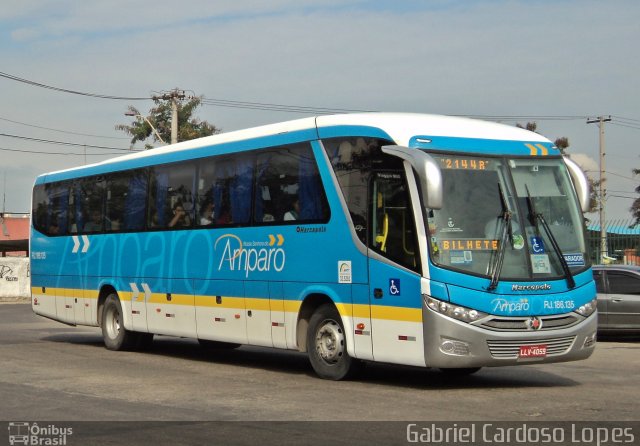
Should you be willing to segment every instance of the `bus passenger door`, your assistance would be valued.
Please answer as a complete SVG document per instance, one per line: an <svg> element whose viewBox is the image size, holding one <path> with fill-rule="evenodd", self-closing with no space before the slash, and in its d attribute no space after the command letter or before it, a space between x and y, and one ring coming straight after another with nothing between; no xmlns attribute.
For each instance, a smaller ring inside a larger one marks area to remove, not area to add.
<svg viewBox="0 0 640 446"><path fill-rule="evenodd" d="M72 301L71 303L73 307L74 315L74 320L76 324L84 325L88 323L88 317L89 315L85 303L89 301L84 296L84 292L80 285L80 280L78 276L73 278L72 288L68 290Z"/></svg>
<svg viewBox="0 0 640 446"><path fill-rule="evenodd" d="M145 298L146 302L147 321L149 332L176 336L196 337L196 328L194 302L194 298L192 293L185 294L173 292L170 280L162 279L149 279L141 282L142 291L146 294Z"/></svg>
<svg viewBox="0 0 640 446"><path fill-rule="evenodd" d="M72 276L60 276L58 279L58 286L55 291L56 295L56 304L57 320L71 324L75 324L75 317L74 304L73 302L75 294L72 289Z"/></svg>
<svg viewBox="0 0 640 446"><path fill-rule="evenodd" d="M373 349L373 357L377 361L425 366L424 354L420 276L374 258L369 259L371 295L371 317Z"/></svg>
<svg viewBox="0 0 640 446"><path fill-rule="evenodd" d="M244 282L240 281L214 280L194 280L197 337L202 339L243 344L247 344L247 324L246 320Z"/></svg>
<svg viewBox="0 0 640 446"><path fill-rule="evenodd" d="M369 295L370 288L368 284L352 284L352 307L354 334L354 348L355 358L366 360L373 360L372 335L371 310Z"/></svg>
<svg viewBox="0 0 640 446"><path fill-rule="evenodd" d="M272 339L269 283L260 281L244 281L245 295L246 316L247 332L247 339L249 344L271 347L273 346Z"/></svg>
<svg viewBox="0 0 640 446"><path fill-rule="evenodd" d="M142 280L137 280L134 278L125 278L124 281L128 284L131 293L130 308L133 331L142 332L149 332L149 329L147 321L147 311L146 304L147 296L150 296L151 291L147 283Z"/></svg>
<svg viewBox="0 0 640 446"><path fill-rule="evenodd" d="M269 282L270 314L271 336L274 348L287 348L285 319L284 296L283 286L282 282ZM290 327L290 331L295 328Z"/></svg>
<svg viewBox="0 0 640 446"><path fill-rule="evenodd" d="M375 360L421 366L425 366L423 336L421 284L419 258L415 226L411 202L407 188L404 172L400 171L374 173L370 187L369 232L369 263L370 293L373 355Z"/></svg>

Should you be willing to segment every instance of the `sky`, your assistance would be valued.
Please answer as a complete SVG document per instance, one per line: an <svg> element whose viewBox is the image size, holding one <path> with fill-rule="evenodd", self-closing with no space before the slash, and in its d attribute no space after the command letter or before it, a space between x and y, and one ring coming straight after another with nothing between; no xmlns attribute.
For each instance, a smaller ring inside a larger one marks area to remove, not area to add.
<svg viewBox="0 0 640 446"><path fill-rule="evenodd" d="M640 149L635 141L640 134L640 59L637 48L640 37L640 2L633 0L594 1L590 0L383 0L377 1L243 0L129 1L23 0L4 4L0 11L0 72L58 88L119 97L146 97L178 87L209 99L341 109L429 113L480 117L512 125L535 121L539 132L551 139L569 137L569 152L593 177L598 178L599 128L586 119L611 115L612 120L604 125L608 198L606 202L607 219L631 221L630 206L639 195L634 191L640 182L631 169L640 167ZM113 126L131 122L124 114L129 104L146 113L153 102L94 98L42 88L0 77L0 166L0 186L3 190L3 209L8 212L28 212L33 181L41 173L103 160L123 152L82 145L129 149L129 138ZM197 111L198 117L228 131L304 117L312 114L205 105ZM44 143L33 139L62 141L80 146Z"/></svg>

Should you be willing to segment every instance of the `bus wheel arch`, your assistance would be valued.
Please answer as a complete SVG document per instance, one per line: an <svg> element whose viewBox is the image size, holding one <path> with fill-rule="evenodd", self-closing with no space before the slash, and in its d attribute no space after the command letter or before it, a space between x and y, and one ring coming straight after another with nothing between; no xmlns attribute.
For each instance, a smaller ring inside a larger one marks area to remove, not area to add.
<svg viewBox="0 0 640 446"><path fill-rule="evenodd" d="M325 294L314 293L307 296L302 303L298 314L298 318L296 326L296 344L300 352L307 352L307 333L311 318L317 309L324 304L330 304L335 305L331 299Z"/></svg>
<svg viewBox="0 0 640 446"><path fill-rule="evenodd" d="M311 365L318 376L324 379L335 380L347 379L357 373L362 363L349 355L347 347L347 335L342 318L336 306L332 303L324 303L315 309L308 323L308 328L306 332L306 344L307 352Z"/></svg>

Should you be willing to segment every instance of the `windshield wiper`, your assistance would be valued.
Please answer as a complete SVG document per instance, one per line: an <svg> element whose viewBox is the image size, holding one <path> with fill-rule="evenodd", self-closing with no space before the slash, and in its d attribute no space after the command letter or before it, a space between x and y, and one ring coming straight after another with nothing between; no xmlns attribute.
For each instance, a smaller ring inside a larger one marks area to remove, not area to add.
<svg viewBox="0 0 640 446"><path fill-rule="evenodd" d="M496 289L498 284L501 271L503 266L506 248L506 244L509 239L513 243L513 238L511 222L512 214L509 208L504 192L500 183L498 181L498 188L501 202L502 212L499 218L503 221L502 234L500 238L500 244L499 249L495 262L491 265L490 272L491 280L487 290L492 291Z"/></svg>
<svg viewBox="0 0 640 446"><path fill-rule="evenodd" d="M576 285L573 276L556 239L551 230L542 213L536 212L535 203L534 203L529 190L528 185L525 184L525 188L527 193L527 203L529 211L529 219L539 233L538 221L540 222L560 262L568 287L573 289Z"/></svg>

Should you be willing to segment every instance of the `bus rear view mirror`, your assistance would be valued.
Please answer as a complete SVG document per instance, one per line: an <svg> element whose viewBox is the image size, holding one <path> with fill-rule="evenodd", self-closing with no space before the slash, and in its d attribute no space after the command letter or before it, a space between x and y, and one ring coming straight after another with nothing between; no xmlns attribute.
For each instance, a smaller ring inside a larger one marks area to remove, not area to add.
<svg viewBox="0 0 640 446"><path fill-rule="evenodd" d="M424 202L424 207L432 209L441 209L443 201L443 182L440 168L433 157L419 149L390 145L381 147L383 152L400 158L408 162L413 168L417 172Z"/></svg>
<svg viewBox="0 0 640 446"><path fill-rule="evenodd" d="M575 190L583 212L588 212L590 208L590 192L588 179L580 167L573 161L565 156L563 158L571 177Z"/></svg>

